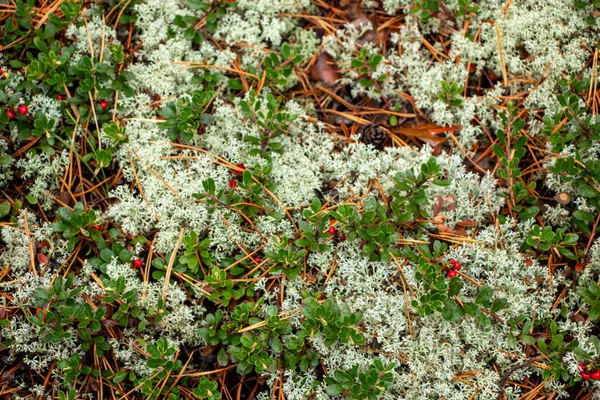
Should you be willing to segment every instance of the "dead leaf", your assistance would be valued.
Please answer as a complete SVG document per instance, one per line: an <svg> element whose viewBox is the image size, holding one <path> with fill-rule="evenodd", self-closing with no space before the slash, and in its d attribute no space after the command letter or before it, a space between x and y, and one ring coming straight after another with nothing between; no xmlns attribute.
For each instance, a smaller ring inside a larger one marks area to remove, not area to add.
<svg viewBox="0 0 600 400"><path fill-rule="evenodd" d="M445 202L443 197L439 195L438 195L436 196L435 197L435 201L433 207L434 216L435 216L439 215L443 208Z"/></svg>
<svg viewBox="0 0 600 400"><path fill-rule="evenodd" d="M456 224L456 226L465 227L473 227L477 226L477 222L472 220L466 219L459 221Z"/></svg>
<svg viewBox="0 0 600 400"><path fill-rule="evenodd" d="M45 239L38 243L37 243L36 247L39 249L48 248L50 247L50 243L46 240Z"/></svg>
<svg viewBox="0 0 600 400"><path fill-rule="evenodd" d="M446 138L437 136L435 135L441 133L458 130L462 127L458 126L443 127L433 124L422 124L414 126L390 129L391 132L408 137L416 138L432 146L436 146L446 142Z"/></svg>
<svg viewBox="0 0 600 400"><path fill-rule="evenodd" d="M333 59L328 53L322 52L319 56L316 62L311 66L310 71L311 76L313 80L317 81L321 81L329 86L334 86L337 81L341 77L339 69L337 65Z"/></svg>
<svg viewBox="0 0 600 400"><path fill-rule="evenodd" d="M40 264L48 265L49 259L48 261L48 257L45 254L41 253L37 253L36 256L37 259Z"/></svg>
<svg viewBox="0 0 600 400"><path fill-rule="evenodd" d="M449 194L445 196L445 197L448 202L447 203L446 210L449 211L455 211L456 209L456 200L454 195L450 194Z"/></svg>
<svg viewBox="0 0 600 400"><path fill-rule="evenodd" d="M214 353L217 347L216 345L207 345L198 348L198 354L203 357L209 356L210 355Z"/></svg>
<svg viewBox="0 0 600 400"><path fill-rule="evenodd" d="M61 191L59 195L59 200L64 204L68 206L71 206L75 204L75 203L72 196L71 195L68 191Z"/></svg>
<svg viewBox="0 0 600 400"><path fill-rule="evenodd" d="M449 234L455 233L455 230L451 228L444 224L438 224L436 226L440 232L447 233L451 233Z"/></svg>

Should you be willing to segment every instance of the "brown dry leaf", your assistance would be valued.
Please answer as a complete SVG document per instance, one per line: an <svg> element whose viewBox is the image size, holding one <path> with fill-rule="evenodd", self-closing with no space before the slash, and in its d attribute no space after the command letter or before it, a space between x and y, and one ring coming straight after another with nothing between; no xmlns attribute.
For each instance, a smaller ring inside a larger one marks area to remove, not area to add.
<svg viewBox="0 0 600 400"><path fill-rule="evenodd" d="M390 129L391 132L405 136L416 138L432 146L436 146L445 143L447 139L434 135L440 133L459 130L460 126L443 127L433 124L423 124L410 127L405 127L393 129Z"/></svg>
<svg viewBox="0 0 600 400"><path fill-rule="evenodd" d="M321 81L329 86L334 86L337 81L341 77L339 69L337 65L333 59L328 53L322 52L319 56L316 62L311 66L310 71L311 76L313 80L317 81Z"/></svg>
<svg viewBox="0 0 600 400"><path fill-rule="evenodd" d="M47 256L45 254L41 253L37 253L36 256L37 259L40 264L48 265L49 261Z"/></svg>
<svg viewBox="0 0 600 400"><path fill-rule="evenodd" d="M581 272L583 270L584 266L581 262L578 262L577 264L576 262L575 269L577 272Z"/></svg>
<svg viewBox="0 0 600 400"><path fill-rule="evenodd" d="M103 326L107 328L111 328L114 327L118 325L118 322L112 319L108 318L105 318L101 320L102 327Z"/></svg>
<svg viewBox="0 0 600 400"><path fill-rule="evenodd" d="M456 234L461 236L465 236L467 235L466 231L464 227L457 226L456 228L455 226L455 232Z"/></svg>
<svg viewBox="0 0 600 400"><path fill-rule="evenodd" d="M465 227L473 227L477 226L477 222L472 220L464 219L465 220L458 221L456 224L456 226Z"/></svg>
<svg viewBox="0 0 600 400"><path fill-rule="evenodd" d="M75 203L72 197L68 191L61 191L59 195L59 200L64 204L68 206L73 206Z"/></svg>
<svg viewBox="0 0 600 400"><path fill-rule="evenodd" d="M36 247L39 249L45 248L49 248L50 247L50 243L46 240L45 239L38 243L37 243Z"/></svg>
<svg viewBox="0 0 600 400"><path fill-rule="evenodd" d="M308 274L303 274L302 277L310 283L313 284L316 282L316 278L313 274L309 274L307 273Z"/></svg>
<svg viewBox="0 0 600 400"><path fill-rule="evenodd" d="M445 196L445 198L447 201L446 210L449 211L455 211L456 209L456 199L454 195L450 194L449 194Z"/></svg>
<svg viewBox="0 0 600 400"><path fill-rule="evenodd" d="M449 234L455 233L455 230L451 228L444 224L437 224L436 226L440 232L447 233L451 233Z"/></svg>
<svg viewBox="0 0 600 400"><path fill-rule="evenodd" d="M574 322L579 323L585 323L585 317L584 317L580 314L572 314L571 318Z"/></svg>
<svg viewBox="0 0 600 400"><path fill-rule="evenodd" d="M443 208L445 202L443 197L439 195L438 195L436 196L435 197L435 201L433 207L434 216L435 216L439 215Z"/></svg>
<svg viewBox="0 0 600 400"><path fill-rule="evenodd" d="M207 345L198 348L198 354L203 357L209 356L210 355L214 353L217 347L216 345Z"/></svg>

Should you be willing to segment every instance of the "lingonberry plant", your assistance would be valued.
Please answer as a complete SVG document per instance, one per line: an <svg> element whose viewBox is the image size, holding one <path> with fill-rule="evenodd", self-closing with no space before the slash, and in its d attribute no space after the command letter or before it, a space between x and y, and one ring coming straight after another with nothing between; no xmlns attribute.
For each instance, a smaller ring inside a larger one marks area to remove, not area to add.
<svg viewBox="0 0 600 400"><path fill-rule="evenodd" d="M384 392L392 387L392 375L390 371L394 368L395 363L390 363L385 366L379 358L375 358L369 369L365 371L361 371L357 365L345 371L341 370L335 371L332 376L325 378L328 384L327 393L332 396L344 394L345 398L356 399L367 399L372 400L379 399Z"/></svg>
<svg viewBox="0 0 600 400"><path fill-rule="evenodd" d="M600 377L599 307L600 111L597 89L597 1L493 2L463 0L355 2L189 0L185 2L142 0L115 2L14 0L0 7L0 357L3 393L13 396L68 399L93 397L161 399L281 398L306 399L587 397Z"/></svg>

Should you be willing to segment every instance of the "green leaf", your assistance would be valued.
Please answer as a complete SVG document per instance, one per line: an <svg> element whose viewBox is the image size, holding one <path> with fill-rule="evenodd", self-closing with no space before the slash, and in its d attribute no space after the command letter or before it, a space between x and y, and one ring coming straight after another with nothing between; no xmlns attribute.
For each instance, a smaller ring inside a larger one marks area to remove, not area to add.
<svg viewBox="0 0 600 400"><path fill-rule="evenodd" d="M443 318L447 321L454 322L458 321L464 315L464 311L454 300L448 299L445 303L443 308L442 313Z"/></svg>
<svg viewBox="0 0 600 400"><path fill-rule="evenodd" d="M119 371L113 378L113 382L115 383L119 383L121 382L127 377L128 373L127 371Z"/></svg>
<svg viewBox="0 0 600 400"><path fill-rule="evenodd" d="M552 351L557 350L559 346L563 343L564 339L564 336L561 334L556 334L552 339L549 346L550 351Z"/></svg>
<svg viewBox="0 0 600 400"><path fill-rule="evenodd" d="M523 335L520 337L523 342L527 345L532 345L535 343L535 339L532 337L528 335Z"/></svg>
<svg viewBox="0 0 600 400"><path fill-rule="evenodd" d="M589 312L589 316L590 320L595 321L597 321L600 317L600 304L597 304L591 308Z"/></svg>
<svg viewBox="0 0 600 400"><path fill-rule="evenodd" d="M594 218L592 214L586 211L582 210L575 210L572 215L576 219L587 222L593 222Z"/></svg>
<svg viewBox="0 0 600 400"><path fill-rule="evenodd" d="M165 363L166 363L166 360L151 358L152 359L148 359L146 364L148 368L157 368L161 366Z"/></svg>
<svg viewBox="0 0 600 400"><path fill-rule="evenodd" d="M463 285L462 282L459 278L455 277L450 280L448 295L450 297L458 295Z"/></svg>
<svg viewBox="0 0 600 400"><path fill-rule="evenodd" d="M115 257L115 255L111 250L107 249L103 249L100 253L102 260L108 263L111 262L113 257Z"/></svg>
<svg viewBox="0 0 600 400"><path fill-rule="evenodd" d="M0 218L1 218L9 214L10 210L10 203L6 202L0 204Z"/></svg>
<svg viewBox="0 0 600 400"><path fill-rule="evenodd" d="M486 286L481 288L477 296L476 295L475 303L480 304L485 307L489 307L489 303L492 297L494 292L492 288L488 286Z"/></svg>
<svg viewBox="0 0 600 400"><path fill-rule="evenodd" d="M229 87L233 90L239 91L243 89L243 88L242 84L240 80L236 78L232 78L228 80L228 83Z"/></svg>
<svg viewBox="0 0 600 400"><path fill-rule="evenodd" d="M227 353L225 349L226 348L221 348L217 355L217 360L220 366L226 366L228 363L229 362Z"/></svg>
<svg viewBox="0 0 600 400"><path fill-rule="evenodd" d="M471 302L466 302L462 304L467 314L473 317L477 318L481 312L480 307L475 304Z"/></svg>
<svg viewBox="0 0 600 400"><path fill-rule="evenodd" d="M331 384L333 385L329 385L326 390L328 395L329 395L333 396L342 394L344 391L344 389L341 384Z"/></svg>
<svg viewBox="0 0 600 400"><path fill-rule="evenodd" d="M526 220L534 218L539 212L540 211L538 207L536 206L532 206L527 208L519 213L519 219L522 220Z"/></svg>
<svg viewBox="0 0 600 400"><path fill-rule="evenodd" d="M491 310L491 312L495 313L495 312L499 311L504 308L506 308L507 302L508 302L506 298L500 298L502 299L495 300L492 305Z"/></svg>
<svg viewBox="0 0 600 400"><path fill-rule="evenodd" d="M577 191L579 195L585 198L594 198L598 196L598 191L590 185L586 184L584 184L577 187Z"/></svg>

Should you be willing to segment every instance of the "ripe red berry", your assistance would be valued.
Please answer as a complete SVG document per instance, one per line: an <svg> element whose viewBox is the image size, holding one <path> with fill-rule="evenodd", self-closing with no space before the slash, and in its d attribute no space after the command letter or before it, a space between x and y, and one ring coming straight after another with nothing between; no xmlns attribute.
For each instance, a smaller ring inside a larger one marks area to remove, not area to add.
<svg viewBox="0 0 600 400"><path fill-rule="evenodd" d="M228 187L231 189L233 189L237 187L237 183L235 179L233 177L229 182Z"/></svg>
<svg viewBox="0 0 600 400"><path fill-rule="evenodd" d="M108 102L104 100L103 100L99 102L99 104L102 109L106 109L108 106Z"/></svg>
<svg viewBox="0 0 600 400"><path fill-rule="evenodd" d="M254 262L259 263L260 263L262 259L260 258L262 257L256 256L254 257L253 258Z"/></svg>
<svg viewBox="0 0 600 400"><path fill-rule="evenodd" d="M24 115L26 115L28 112L28 106L24 104L22 104L18 106L18 110L19 114Z"/></svg>
<svg viewBox="0 0 600 400"><path fill-rule="evenodd" d="M231 172L235 175L241 175L243 174L243 170L244 170L247 168L241 163L237 164L236 163L236 168L237 167L242 170L235 169Z"/></svg>
<svg viewBox="0 0 600 400"><path fill-rule="evenodd" d="M142 268L143 264L142 260L140 259L134 259L132 262L132 267L136 269L138 269Z"/></svg>
<svg viewBox="0 0 600 400"><path fill-rule="evenodd" d="M58 101L62 101L64 100L64 96L61 94L57 94L57 97L56 97Z"/></svg>
<svg viewBox="0 0 600 400"><path fill-rule="evenodd" d="M0 74L1 76L4 72L0 67Z"/></svg>
<svg viewBox="0 0 600 400"><path fill-rule="evenodd" d="M346 234L342 234L339 238L340 243L341 242L345 242L347 238Z"/></svg>
<svg viewBox="0 0 600 400"><path fill-rule="evenodd" d="M591 378L591 374L584 371L582 371L581 374L582 379L585 380L589 380Z"/></svg>
<svg viewBox="0 0 600 400"><path fill-rule="evenodd" d="M453 277L457 276L457 272L454 270L452 270L447 273L449 274L447 274L449 278L453 278Z"/></svg>
<svg viewBox="0 0 600 400"><path fill-rule="evenodd" d="M591 373L591 378L594 380L600 380L600 370L596 370Z"/></svg>
<svg viewBox="0 0 600 400"><path fill-rule="evenodd" d="M586 366L582 363L578 364L578 367L580 372L584 371L585 367Z"/></svg>
<svg viewBox="0 0 600 400"><path fill-rule="evenodd" d="M101 225L95 225L91 227L96 230L100 230L101 229Z"/></svg>
<svg viewBox="0 0 600 400"><path fill-rule="evenodd" d="M328 233L332 235L335 235L336 231L337 231L335 227L334 226L330 226L328 230Z"/></svg>
<svg viewBox="0 0 600 400"><path fill-rule="evenodd" d="M11 120L15 118L16 116L17 115L13 112L15 111L10 110L6 110L5 113L9 118Z"/></svg>
<svg viewBox="0 0 600 400"><path fill-rule="evenodd" d="M453 258L452 257L449 261L452 265L452 269L457 270L459 270L461 267L461 263L456 260Z"/></svg>

